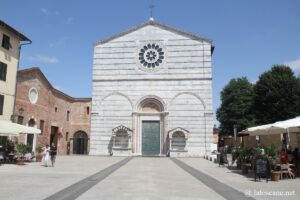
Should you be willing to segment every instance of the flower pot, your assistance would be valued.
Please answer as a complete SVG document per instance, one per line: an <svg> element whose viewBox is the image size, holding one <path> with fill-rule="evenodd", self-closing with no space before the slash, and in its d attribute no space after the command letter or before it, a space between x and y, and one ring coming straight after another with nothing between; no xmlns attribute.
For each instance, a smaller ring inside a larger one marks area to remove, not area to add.
<svg viewBox="0 0 300 200"><path fill-rule="evenodd" d="M24 165L25 161L24 159L20 159L17 161L18 165Z"/></svg>
<svg viewBox="0 0 300 200"><path fill-rule="evenodd" d="M276 171L271 171L271 180L274 181L279 181L280 179L280 172Z"/></svg>
<svg viewBox="0 0 300 200"><path fill-rule="evenodd" d="M243 164L242 166L241 164L241 169L243 174L248 174L248 166Z"/></svg>

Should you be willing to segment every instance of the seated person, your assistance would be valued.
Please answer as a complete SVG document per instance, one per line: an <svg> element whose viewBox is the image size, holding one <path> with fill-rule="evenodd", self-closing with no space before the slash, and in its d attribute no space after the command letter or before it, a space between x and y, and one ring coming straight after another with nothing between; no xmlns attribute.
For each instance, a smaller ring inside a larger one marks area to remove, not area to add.
<svg viewBox="0 0 300 200"><path fill-rule="evenodd" d="M24 155L26 161L30 161L31 159L31 152L30 154L29 152Z"/></svg>
<svg viewBox="0 0 300 200"><path fill-rule="evenodd" d="M289 166L288 169L289 176L292 178L295 178L295 173L293 169Z"/></svg>
<svg viewBox="0 0 300 200"><path fill-rule="evenodd" d="M25 160L30 161L32 161L35 157L34 152L29 152L24 155L25 159Z"/></svg>
<svg viewBox="0 0 300 200"><path fill-rule="evenodd" d="M299 160L300 156L299 153L299 149L297 148L296 147L292 153L294 161L294 162Z"/></svg>
<svg viewBox="0 0 300 200"><path fill-rule="evenodd" d="M287 162L287 152L286 154L285 149L282 149L280 153L280 164L286 164Z"/></svg>
<svg viewBox="0 0 300 200"><path fill-rule="evenodd" d="M298 148L294 148L296 149L292 152L293 158L293 162L295 165L295 169L296 173L299 173L299 164L300 158L299 149Z"/></svg>
<svg viewBox="0 0 300 200"><path fill-rule="evenodd" d="M292 147L293 146L289 145L287 150L287 154L292 154Z"/></svg>

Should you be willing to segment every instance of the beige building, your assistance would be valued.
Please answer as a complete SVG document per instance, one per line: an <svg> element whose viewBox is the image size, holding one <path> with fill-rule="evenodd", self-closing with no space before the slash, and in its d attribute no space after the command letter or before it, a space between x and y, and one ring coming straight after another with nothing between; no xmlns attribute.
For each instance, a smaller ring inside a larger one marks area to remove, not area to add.
<svg viewBox="0 0 300 200"><path fill-rule="evenodd" d="M12 27L1 20L0 21L0 80L0 120L10 120L13 114L14 106L15 102L16 84L16 79L19 61L20 53L20 48L22 41L26 41L28 45L31 41L31 40L16 30Z"/></svg>

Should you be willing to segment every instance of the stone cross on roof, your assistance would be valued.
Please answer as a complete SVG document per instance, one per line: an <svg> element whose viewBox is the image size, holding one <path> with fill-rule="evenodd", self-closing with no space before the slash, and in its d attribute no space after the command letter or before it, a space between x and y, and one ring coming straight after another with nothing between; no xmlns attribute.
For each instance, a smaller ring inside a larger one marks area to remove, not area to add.
<svg viewBox="0 0 300 200"><path fill-rule="evenodd" d="M155 6L152 4L149 6L150 13L150 17L149 20L153 21L154 20L153 15L153 10Z"/></svg>

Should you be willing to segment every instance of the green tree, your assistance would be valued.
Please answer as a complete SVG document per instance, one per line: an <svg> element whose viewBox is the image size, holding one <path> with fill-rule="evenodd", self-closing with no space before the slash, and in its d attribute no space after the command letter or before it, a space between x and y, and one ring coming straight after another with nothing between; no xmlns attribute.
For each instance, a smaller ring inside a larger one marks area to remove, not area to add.
<svg viewBox="0 0 300 200"><path fill-rule="evenodd" d="M300 114L300 105L299 101L300 95L300 83L299 78L296 77L293 72L288 66L280 65L274 65L271 70L261 74L254 88L254 103L255 117L258 124L265 124L287 119L292 118Z"/></svg>
<svg viewBox="0 0 300 200"><path fill-rule="evenodd" d="M255 120L253 110L252 108L253 104L253 85L248 81L246 77L241 77L243 78L232 79L224 88L221 93L221 105L217 111L217 119L220 123L220 134L233 134L234 125L237 129L238 132L246 128L255 124Z"/></svg>

